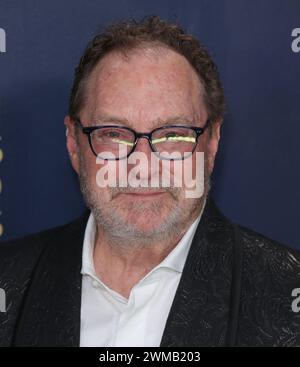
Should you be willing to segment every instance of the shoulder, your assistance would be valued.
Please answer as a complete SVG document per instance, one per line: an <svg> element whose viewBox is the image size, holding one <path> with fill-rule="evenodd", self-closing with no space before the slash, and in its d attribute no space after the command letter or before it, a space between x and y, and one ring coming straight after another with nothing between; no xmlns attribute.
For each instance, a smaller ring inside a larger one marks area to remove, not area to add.
<svg viewBox="0 0 300 367"><path fill-rule="evenodd" d="M296 250L268 238L250 229L238 226L240 245L242 249L242 264L240 304L239 323L239 345L290 346L300 345L300 313L293 310L292 304L295 299L294 294L294 290L300 287L300 253Z"/></svg>
<svg viewBox="0 0 300 367"><path fill-rule="evenodd" d="M35 258L50 241L63 234L65 230L71 223L59 226L22 237L17 239L4 242L0 242L0 262L5 262L19 259L19 260L24 262L31 258Z"/></svg>
<svg viewBox="0 0 300 367"><path fill-rule="evenodd" d="M300 346L300 252L292 248L271 239L251 229L233 223L211 205L208 224L209 244L217 244L217 250L221 250L222 263L230 263L229 267L234 272L228 271L231 275L232 283L230 303L230 307L235 313L231 315L236 321L236 336L235 343L239 346ZM218 252L214 252L214 256L218 256Z"/></svg>
<svg viewBox="0 0 300 367"><path fill-rule="evenodd" d="M10 241L0 243L0 284L6 276L10 279L14 277L21 277L28 273L33 269L35 264L45 249L58 243L63 244L63 243L67 244L68 240L64 241L64 238L69 238L79 228L84 229L84 224L89 213L85 213L83 216L66 224L32 234Z"/></svg>
<svg viewBox="0 0 300 367"><path fill-rule="evenodd" d="M0 243L0 248L1 258L8 256L14 256L21 252L23 252L26 250L27 253L32 255L38 251L48 242L49 238L52 238L61 233L67 225L62 225L56 227L45 230L35 233L31 234L15 239Z"/></svg>
<svg viewBox="0 0 300 367"><path fill-rule="evenodd" d="M0 243L0 289L5 295L5 300L4 304L5 312L0 312L0 346L7 346L11 345L14 333L14 329L24 301L33 280L42 276L41 270L38 265L48 263L52 266L54 261L55 265L61 256L67 253L74 253L74 245L78 247L78 251L80 251L82 236L84 232L88 213L85 213L82 217L67 224L26 236L22 238L8 242ZM2 300L2 309L3 307L3 298Z"/></svg>
<svg viewBox="0 0 300 367"><path fill-rule="evenodd" d="M247 274L253 273L258 274L262 272L266 275L279 277L289 275L289 277L295 277L297 281L300 273L300 251L287 246L269 238L262 234L233 222L224 215L215 204L213 200L209 200L205 209L203 217L205 232L211 246L216 245L216 250L226 254L232 250L232 245L236 244L238 251L242 257L242 265Z"/></svg>
<svg viewBox="0 0 300 367"><path fill-rule="evenodd" d="M297 276L297 280L298 280L300 269L300 251L278 242L267 237L248 228L241 226L236 226L240 234L240 240L243 252L243 261L245 266L255 269L258 271L264 271L268 270L269 273L279 276L283 276L288 274Z"/></svg>

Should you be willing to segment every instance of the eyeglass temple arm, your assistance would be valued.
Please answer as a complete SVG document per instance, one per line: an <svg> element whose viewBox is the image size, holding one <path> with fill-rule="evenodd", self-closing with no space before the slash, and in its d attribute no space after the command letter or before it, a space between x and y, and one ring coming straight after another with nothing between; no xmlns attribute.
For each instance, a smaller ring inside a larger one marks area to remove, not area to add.
<svg viewBox="0 0 300 367"><path fill-rule="evenodd" d="M206 122L204 126L200 128L200 127L196 130L198 134L199 132L199 134L203 133L210 124L211 120L208 118L206 121Z"/></svg>
<svg viewBox="0 0 300 367"><path fill-rule="evenodd" d="M84 127L81 122L79 118L73 118L74 123L78 125L82 128L84 128Z"/></svg>

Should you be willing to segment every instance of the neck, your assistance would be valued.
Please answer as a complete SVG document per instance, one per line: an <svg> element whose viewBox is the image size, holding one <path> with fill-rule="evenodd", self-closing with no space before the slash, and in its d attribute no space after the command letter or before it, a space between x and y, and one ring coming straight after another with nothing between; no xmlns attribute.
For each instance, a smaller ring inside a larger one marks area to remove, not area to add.
<svg viewBox="0 0 300 367"><path fill-rule="evenodd" d="M161 263L176 246L191 225L200 213L200 209L190 217L190 219L179 227L170 235L165 235L160 238L151 239L147 238L143 241L142 240L124 239L110 236L99 223L97 229L95 239L94 256L94 265L97 276L110 288L118 292L128 299L132 287L150 271L160 263ZM204 203L201 204L201 211Z"/></svg>

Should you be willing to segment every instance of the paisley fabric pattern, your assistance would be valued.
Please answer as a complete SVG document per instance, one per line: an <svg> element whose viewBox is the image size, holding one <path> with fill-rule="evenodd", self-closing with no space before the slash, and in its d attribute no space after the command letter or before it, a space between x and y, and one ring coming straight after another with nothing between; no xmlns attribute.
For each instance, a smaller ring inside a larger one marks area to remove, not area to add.
<svg viewBox="0 0 300 367"><path fill-rule="evenodd" d="M166 324L161 342L162 347L183 346L300 346L300 313L293 313L291 306L293 300L291 293L294 288L300 288L300 255L297 251L290 249L248 229L235 225L223 216L211 199L209 199L196 232ZM81 284L81 258L84 232L89 213L87 212L79 219L69 224L7 243L0 244L0 287L6 291L7 311L0 314L0 346L79 346L80 328Z"/></svg>

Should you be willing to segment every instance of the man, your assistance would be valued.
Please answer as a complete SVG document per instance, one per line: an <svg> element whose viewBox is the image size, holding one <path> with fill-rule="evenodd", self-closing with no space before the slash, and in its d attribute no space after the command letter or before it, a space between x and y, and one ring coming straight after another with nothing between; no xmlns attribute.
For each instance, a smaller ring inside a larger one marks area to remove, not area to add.
<svg viewBox="0 0 300 367"><path fill-rule="evenodd" d="M0 287L6 291L7 311L1 314L0 345L17 346L273 346L300 345L300 316L292 306L292 292L300 286L300 254L251 231L233 224L222 215L209 196L210 178L217 152L224 109L224 97L216 67L205 48L193 37L184 33L178 26L154 17L149 17L140 22L131 21L110 26L93 40L85 51L76 70L70 101L69 113L65 120L68 150L72 165L78 175L83 196L90 211L75 222L1 245L0 254ZM193 178L202 165L196 159L204 153L202 176L203 188L200 195L187 195L189 179L181 186L176 184L181 175L176 162L183 163L185 170L191 168ZM148 163L157 158L155 170L143 161L136 175L132 171L143 156ZM157 186L148 184L156 174L159 180ZM112 184L130 177L129 184ZM166 186L165 172L174 180ZM111 179L114 168L118 173ZM163 171L166 161L170 167Z"/></svg>

